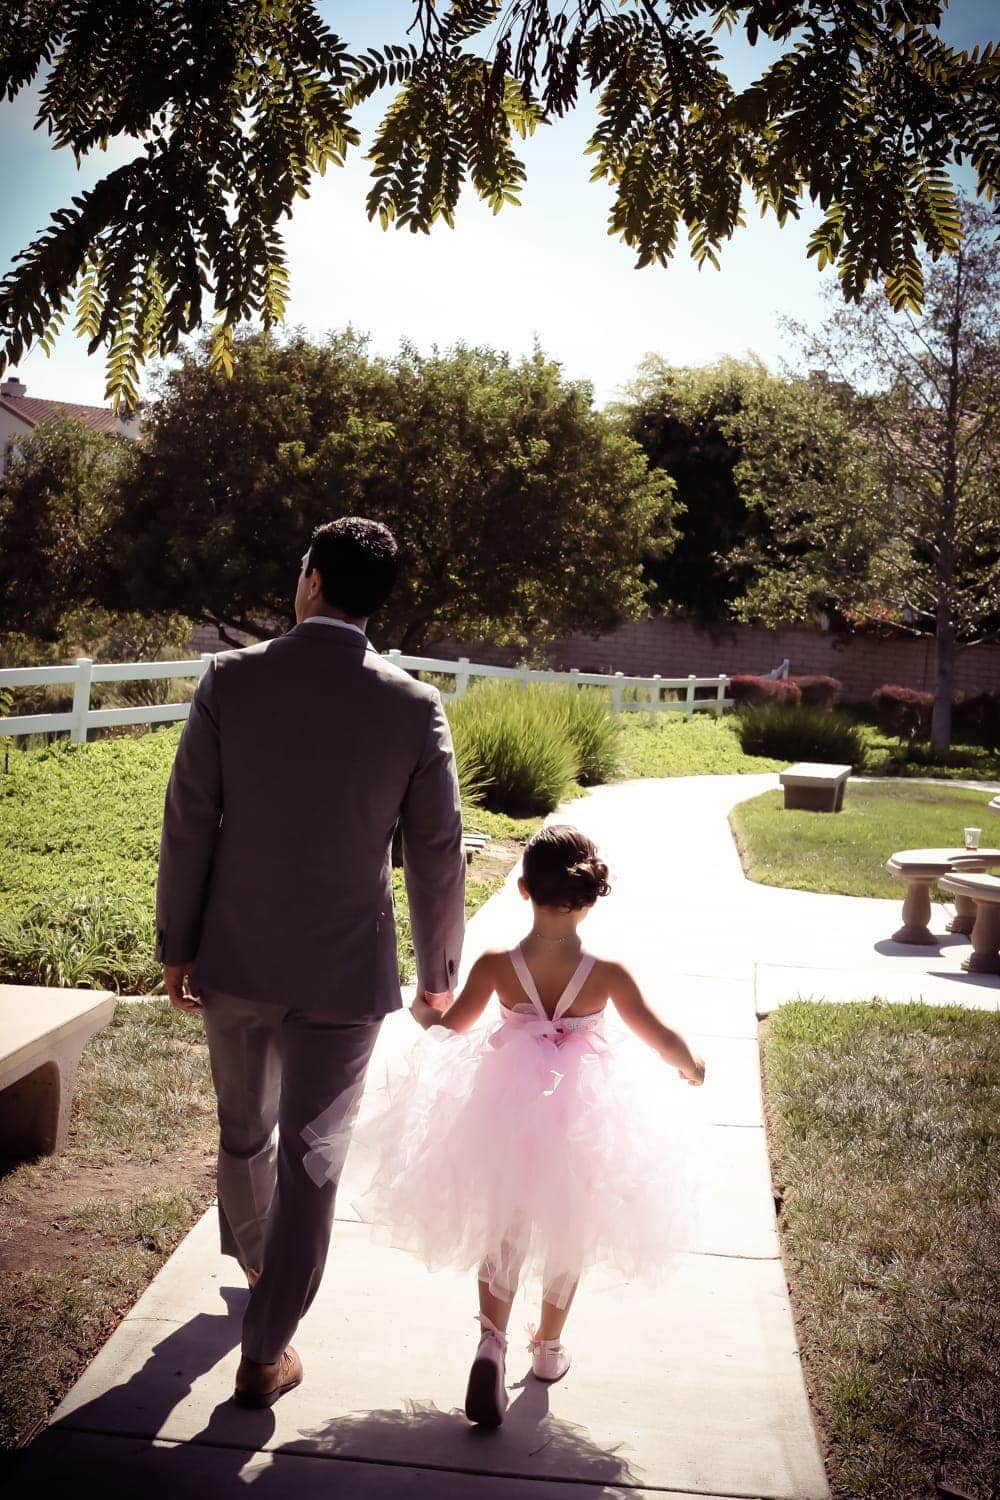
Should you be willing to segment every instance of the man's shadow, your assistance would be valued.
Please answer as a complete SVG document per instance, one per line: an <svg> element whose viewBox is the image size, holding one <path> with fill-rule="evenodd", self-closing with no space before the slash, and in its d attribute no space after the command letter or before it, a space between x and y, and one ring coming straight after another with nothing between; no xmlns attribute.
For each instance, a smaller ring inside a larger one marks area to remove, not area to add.
<svg viewBox="0 0 1000 1500"><path fill-rule="evenodd" d="M48 1500L100 1493L102 1500L154 1500L184 1492L223 1500L252 1486L255 1500L286 1500L293 1487L297 1500L318 1496L413 1494L408 1476L415 1469L427 1475L427 1494L462 1500L471 1476L584 1481L593 1495L618 1500L641 1483L617 1449L595 1445L585 1428L550 1413L548 1386L529 1375L509 1387L513 1396L502 1428L492 1431L471 1426L460 1409L445 1411L415 1396L401 1407L336 1415L292 1441L271 1448L276 1427L274 1410L245 1411L227 1399L216 1404L205 1425L180 1444L170 1437L170 1416L190 1394L197 1380L238 1349L246 1291L220 1287L226 1310L221 1315L199 1314L183 1325L168 1325L140 1370L51 1425L23 1454L0 1488L3 1497L44 1493ZM168 1430L160 1446L153 1439L166 1426ZM281 1399L293 1404L295 1391Z"/></svg>

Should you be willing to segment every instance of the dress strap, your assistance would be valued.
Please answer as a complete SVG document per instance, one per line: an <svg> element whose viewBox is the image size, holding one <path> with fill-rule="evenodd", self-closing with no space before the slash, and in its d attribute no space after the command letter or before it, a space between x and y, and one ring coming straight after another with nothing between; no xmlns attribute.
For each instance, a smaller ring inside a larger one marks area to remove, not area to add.
<svg viewBox="0 0 1000 1500"><path fill-rule="evenodd" d="M555 1023L563 1017L579 994L596 961L593 955L584 954L560 997L551 1016L546 1011L519 944L509 952L510 959L523 989L540 1017L548 1022Z"/></svg>
<svg viewBox="0 0 1000 1500"><path fill-rule="evenodd" d="M540 1017L546 1021L551 1019L545 1010L532 976L524 958L521 946L519 945L509 951L509 956L519 981L523 989Z"/></svg>
<svg viewBox="0 0 1000 1500"><path fill-rule="evenodd" d="M594 955L584 954L581 959L568 984L557 1002L552 1019L557 1022L565 1015L578 996L596 961Z"/></svg>

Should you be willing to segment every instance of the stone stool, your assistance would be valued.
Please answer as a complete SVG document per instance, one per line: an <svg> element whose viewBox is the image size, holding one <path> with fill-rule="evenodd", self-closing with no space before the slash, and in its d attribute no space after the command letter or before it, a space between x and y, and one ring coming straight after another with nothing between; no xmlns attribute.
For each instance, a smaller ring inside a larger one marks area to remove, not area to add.
<svg viewBox="0 0 1000 1500"><path fill-rule="evenodd" d="M989 874L954 871L941 877L940 886L955 896L961 895L974 903L976 915L972 933L973 953L962 962L962 969L968 973L1000 974L1000 879Z"/></svg>
<svg viewBox="0 0 1000 1500"><path fill-rule="evenodd" d="M962 849L931 848L896 852L886 863L887 872L906 883L907 888L902 911L904 925L893 934L893 941L905 944L933 946L937 941L927 925L931 915L930 887L952 871L981 872L1000 861L1000 849L969 851ZM949 931L962 933L971 932L975 916L975 905L963 899L962 905L956 904L956 916L948 926Z"/></svg>
<svg viewBox="0 0 1000 1500"><path fill-rule="evenodd" d="M81 1054L88 1039L112 1021L117 999L109 992L0 984L0 1153L5 1157L27 1157L62 1150L68 1138L74 1083Z"/></svg>

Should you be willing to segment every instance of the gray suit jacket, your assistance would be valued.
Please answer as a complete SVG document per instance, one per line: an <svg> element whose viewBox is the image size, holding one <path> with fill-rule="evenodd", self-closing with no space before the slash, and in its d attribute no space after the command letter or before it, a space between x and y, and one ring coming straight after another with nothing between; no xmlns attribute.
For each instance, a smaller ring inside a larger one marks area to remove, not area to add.
<svg viewBox="0 0 1000 1500"><path fill-rule="evenodd" d="M163 963L191 963L198 984L238 996L311 1008L345 1021L380 1016L401 1006L389 847L395 823L401 820L405 875L419 983L431 992L451 989L460 957L464 925L464 864L459 793L450 733L438 693L387 662L356 632L307 621L275 640L217 655L198 684L167 788L158 880L156 957Z"/></svg>

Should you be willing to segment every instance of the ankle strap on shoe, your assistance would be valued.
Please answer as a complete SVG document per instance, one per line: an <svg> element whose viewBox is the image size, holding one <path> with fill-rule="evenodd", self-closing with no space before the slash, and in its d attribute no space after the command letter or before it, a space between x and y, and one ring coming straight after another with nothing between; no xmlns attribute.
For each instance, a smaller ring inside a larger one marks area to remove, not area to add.
<svg viewBox="0 0 1000 1500"><path fill-rule="evenodd" d="M496 1339L500 1344L504 1351L506 1351L507 1345L507 1339L505 1333L500 1330L484 1313L475 1314L475 1321L479 1322L483 1335L488 1334Z"/></svg>
<svg viewBox="0 0 1000 1500"><path fill-rule="evenodd" d="M562 1347L560 1338L545 1340L537 1336L536 1325L528 1324L525 1328L529 1338L528 1350L532 1353L539 1349L548 1350L554 1352L558 1351Z"/></svg>

